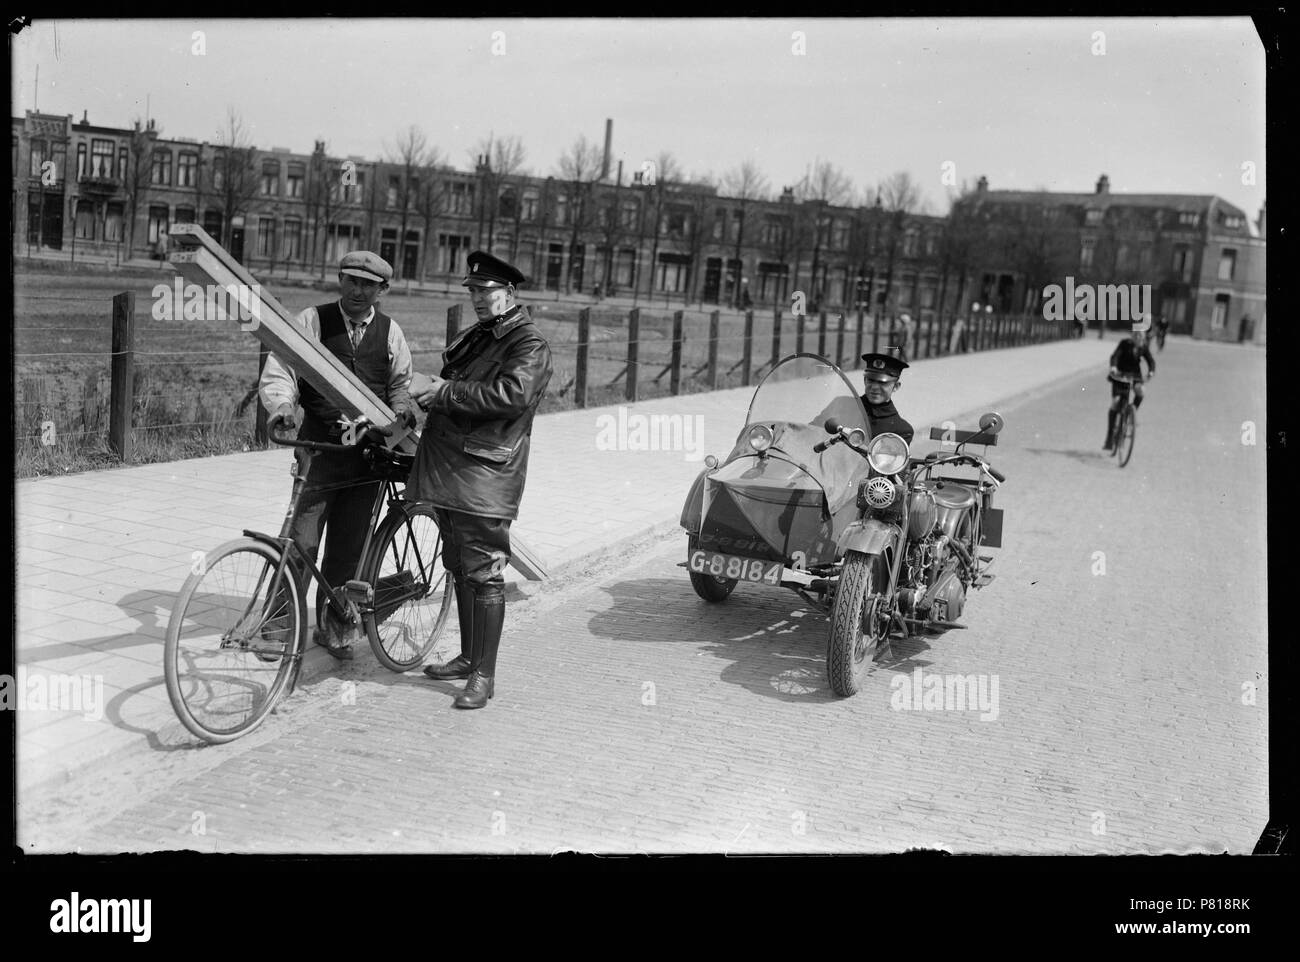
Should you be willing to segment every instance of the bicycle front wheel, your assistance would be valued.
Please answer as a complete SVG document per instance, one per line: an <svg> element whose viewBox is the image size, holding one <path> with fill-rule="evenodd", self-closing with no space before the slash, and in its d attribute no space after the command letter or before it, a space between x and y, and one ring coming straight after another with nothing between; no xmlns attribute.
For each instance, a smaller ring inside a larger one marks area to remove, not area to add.
<svg viewBox="0 0 1300 962"><path fill-rule="evenodd" d="M300 584L287 567L276 577L281 554L275 547L247 537L226 543L201 560L201 569L188 576L174 604L167 630L164 655L166 689L174 710L188 731L213 744L226 743L252 730L264 719L293 677L301 652L306 623L305 599Z"/></svg>
<svg viewBox="0 0 1300 962"><path fill-rule="evenodd" d="M362 609L363 620L371 646L379 662L391 671L404 672L420 666L437 641L449 615L452 596L450 573L442 566L440 534L431 505L406 503L393 508L378 528L364 571L364 578L374 589L373 603Z"/></svg>
<svg viewBox="0 0 1300 962"><path fill-rule="evenodd" d="M1135 419L1134 410L1130 404L1122 410L1120 422L1117 428L1116 454L1120 468L1127 465L1132 453L1135 437Z"/></svg>

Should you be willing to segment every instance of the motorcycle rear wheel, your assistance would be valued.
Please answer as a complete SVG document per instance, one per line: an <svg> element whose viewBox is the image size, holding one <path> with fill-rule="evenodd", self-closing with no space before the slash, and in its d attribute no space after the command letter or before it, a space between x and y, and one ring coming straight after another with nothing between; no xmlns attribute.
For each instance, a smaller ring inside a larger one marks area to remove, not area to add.
<svg viewBox="0 0 1300 962"><path fill-rule="evenodd" d="M844 697L855 695L861 688L869 653L877 651L888 636L890 621L885 610L885 597L880 593L884 585L878 574L878 557L851 551L846 554L835 597L827 646L827 674L834 694Z"/></svg>

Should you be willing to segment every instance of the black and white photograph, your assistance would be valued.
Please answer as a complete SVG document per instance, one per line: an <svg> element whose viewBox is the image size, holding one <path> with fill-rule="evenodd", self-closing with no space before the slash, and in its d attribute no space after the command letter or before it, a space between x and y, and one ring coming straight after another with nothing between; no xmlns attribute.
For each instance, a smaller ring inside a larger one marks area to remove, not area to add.
<svg viewBox="0 0 1300 962"><path fill-rule="evenodd" d="M16 847L26 855L165 853L355 856L756 855L1248 856L1279 851L1285 835L1271 800L1268 527L1266 86L1270 37L1251 16L863 17L530 19L448 11L465 19L209 18L193 8L172 19L28 19L11 27L15 659L0 693L15 730ZM1135 890L1104 924L1250 926L1239 905L1155 907L1166 893ZM53 912L52 932L97 923L74 902Z"/></svg>

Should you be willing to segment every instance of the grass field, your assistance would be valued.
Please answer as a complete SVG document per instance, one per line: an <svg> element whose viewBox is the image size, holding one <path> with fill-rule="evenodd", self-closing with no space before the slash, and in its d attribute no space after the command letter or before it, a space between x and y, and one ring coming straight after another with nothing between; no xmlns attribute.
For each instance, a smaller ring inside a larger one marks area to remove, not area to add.
<svg viewBox="0 0 1300 962"><path fill-rule="evenodd" d="M135 463L145 463L245 450L253 445L259 342L232 323L154 320L152 290L157 283L170 285L175 275L169 271L62 273L20 270L15 277L15 458L19 478L118 464L108 445L112 297L127 289L135 292ZM381 306L403 326L417 371L437 373L445 340L447 308L462 303L462 328L473 321L467 299L440 293L393 290ZM616 403L624 399L627 346L627 307L592 306L588 405ZM580 302L540 301L530 305L535 321L552 346L554 374L540 412L572 408ZM673 311L641 309L638 396L647 398L669 394ZM684 312L682 393L703 390L708 351L709 313L696 310ZM719 387L740 386L744 315L722 311L718 351ZM279 280L264 284L291 312L332 299L334 288L311 288ZM772 356L772 312L757 311L754 320L753 368L759 369ZM830 314L825 352L818 351L818 318L805 318L804 350L835 357L838 317ZM795 352L798 338L795 321L787 315L782 322L780 356ZM856 366L856 317L847 317L844 351L848 368ZM872 329L864 331L864 350L870 350Z"/></svg>

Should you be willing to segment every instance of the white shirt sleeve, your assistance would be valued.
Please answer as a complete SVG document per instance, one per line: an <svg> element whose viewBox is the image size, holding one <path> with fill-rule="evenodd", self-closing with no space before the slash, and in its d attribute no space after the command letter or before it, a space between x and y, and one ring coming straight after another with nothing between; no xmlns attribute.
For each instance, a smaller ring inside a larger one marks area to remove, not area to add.
<svg viewBox="0 0 1300 962"><path fill-rule="evenodd" d="M268 356L259 383L259 392L262 403L266 410L273 413L282 403L297 405L299 396L296 372L288 362L280 358L272 351ZM295 323L314 339L320 340L320 321L315 307L308 307L295 317Z"/></svg>

